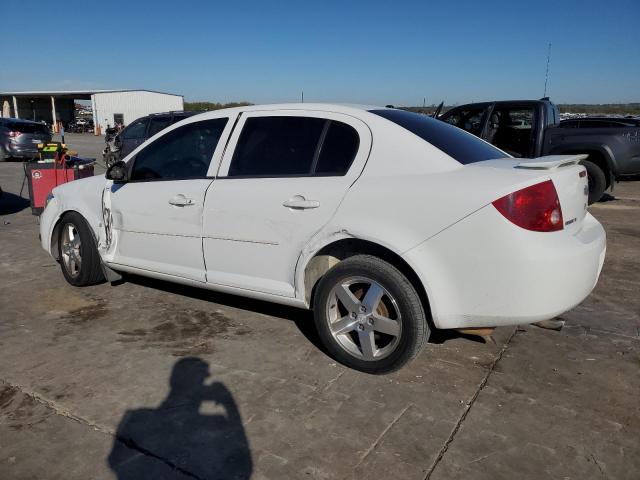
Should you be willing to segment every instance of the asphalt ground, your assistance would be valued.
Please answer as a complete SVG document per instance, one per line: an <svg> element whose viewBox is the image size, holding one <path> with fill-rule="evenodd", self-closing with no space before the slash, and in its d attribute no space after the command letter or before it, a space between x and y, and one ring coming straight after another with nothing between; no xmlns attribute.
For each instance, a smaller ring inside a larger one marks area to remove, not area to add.
<svg viewBox="0 0 640 480"><path fill-rule="evenodd" d="M319 345L309 312L137 277L120 284L75 288L65 283L58 265L39 247L37 223L20 191L23 166L17 162L0 163L0 185L5 192L0 202L0 479L294 478L335 479L640 479L640 182L617 183L612 195L589 209L604 224L608 237L607 256L599 283L585 302L562 316L567 325L559 332L530 326L498 328L489 342L448 332L436 332L418 359L400 371L387 376L371 376L345 368L328 357ZM103 138L68 134L65 140L83 156L99 157Z"/></svg>

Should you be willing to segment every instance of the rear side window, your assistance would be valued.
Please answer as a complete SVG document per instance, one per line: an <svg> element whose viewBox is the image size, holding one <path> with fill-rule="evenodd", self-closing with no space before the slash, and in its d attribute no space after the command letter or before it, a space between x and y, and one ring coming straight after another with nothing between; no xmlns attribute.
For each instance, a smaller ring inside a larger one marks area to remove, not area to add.
<svg viewBox="0 0 640 480"><path fill-rule="evenodd" d="M400 110L386 109L370 111L408 130L442 151L462 164L468 164L492 159L503 158L507 155L500 150L472 135L442 121L424 115Z"/></svg>
<svg viewBox="0 0 640 480"><path fill-rule="evenodd" d="M171 124L170 117L168 116L160 116L158 117L151 117L149 125L148 136L149 138L162 130Z"/></svg>
<svg viewBox="0 0 640 480"><path fill-rule="evenodd" d="M132 172L132 180L173 180L205 177L214 152L227 121L225 118L191 123L177 128L155 140L138 153L134 161Z"/></svg>
<svg viewBox="0 0 640 480"><path fill-rule="evenodd" d="M306 117L275 116L249 118L245 123L233 156L228 175L233 176L271 176L308 175L312 172L313 163L322 133L326 123L326 119Z"/></svg>
<svg viewBox="0 0 640 480"><path fill-rule="evenodd" d="M341 122L331 121L324 140L321 147L320 153L315 170L315 174L326 175L345 175L354 159L359 147L359 136L354 128Z"/></svg>
<svg viewBox="0 0 640 480"><path fill-rule="evenodd" d="M122 139L138 139L145 138L145 134L148 121L146 117L145 119L137 120L127 127L122 133Z"/></svg>

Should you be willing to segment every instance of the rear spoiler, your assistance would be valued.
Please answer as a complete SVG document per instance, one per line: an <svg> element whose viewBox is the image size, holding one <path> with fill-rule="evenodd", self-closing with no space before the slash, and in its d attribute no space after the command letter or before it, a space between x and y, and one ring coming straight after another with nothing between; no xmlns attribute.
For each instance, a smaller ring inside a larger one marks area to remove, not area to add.
<svg viewBox="0 0 640 480"><path fill-rule="evenodd" d="M577 164L588 157L588 154L577 154L573 155L550 155L526 160L517 164L514 168L541 170L553 170Z"/></svg>

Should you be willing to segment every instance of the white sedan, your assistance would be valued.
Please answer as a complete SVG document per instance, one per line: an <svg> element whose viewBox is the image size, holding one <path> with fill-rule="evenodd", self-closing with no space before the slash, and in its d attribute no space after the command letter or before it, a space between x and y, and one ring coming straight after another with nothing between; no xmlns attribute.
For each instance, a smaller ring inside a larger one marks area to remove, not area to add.
<svg viewBox="0 0 640 480"><path fill-rule="evenodd" d="M331 355L348 366L371 373L395 371L420 352L432 329L468 329L530 323L551 318L578 305L594 288L604 261L606 244L603 226L587 212L587 176L579 155L518 160L467 132L426 116L395 109L317 104L290 104L226 109L190 117L161 131L108 170L106 175L72 182L54 189L40 221L42 247L60 262L65 279L76 287L118 278L123 271L313 310L319 334Z"/></svg>

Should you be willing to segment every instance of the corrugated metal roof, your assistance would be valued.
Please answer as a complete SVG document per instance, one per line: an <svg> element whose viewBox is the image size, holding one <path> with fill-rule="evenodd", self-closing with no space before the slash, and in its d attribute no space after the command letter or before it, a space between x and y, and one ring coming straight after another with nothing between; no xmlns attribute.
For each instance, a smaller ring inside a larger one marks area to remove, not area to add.
<svg viewBox="0 0 640 480"><path fill-rule="evenodd" d="M80 90L36 91L24 91L4 92L0 92L0 96L34 96L38 95L43 96L45 95L50 96L55 96L57 95L64 96L83 95L81 96L103 93L130 92L135 92L139 91L155 93L176 96L182 97L182 95L146 89L113 89L109 90Z"/></svg>

